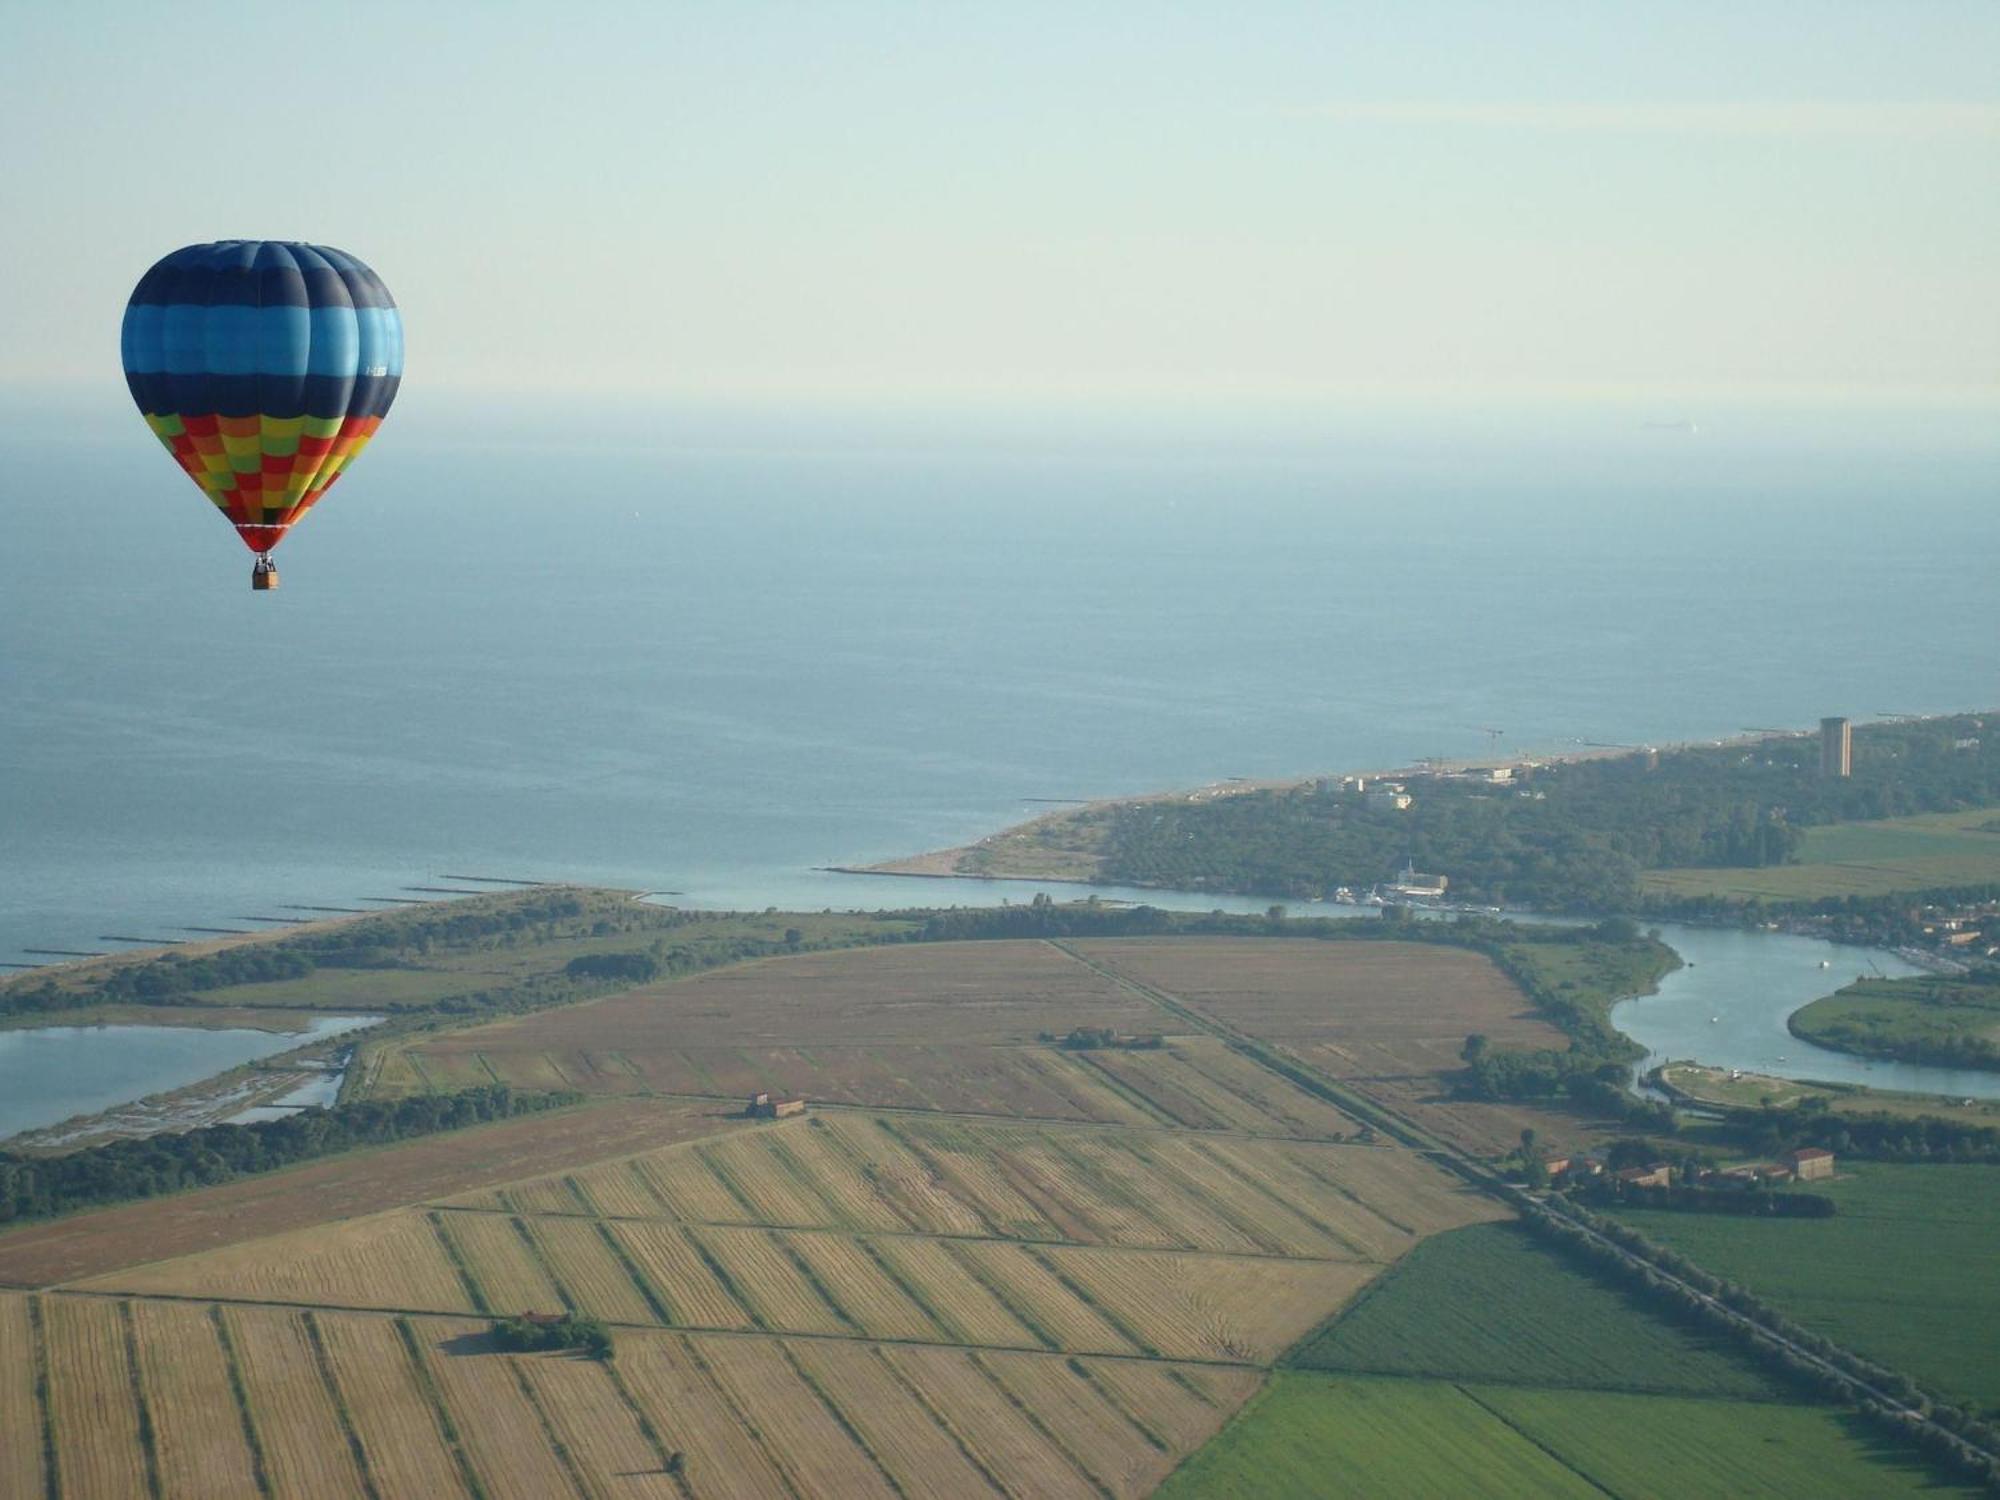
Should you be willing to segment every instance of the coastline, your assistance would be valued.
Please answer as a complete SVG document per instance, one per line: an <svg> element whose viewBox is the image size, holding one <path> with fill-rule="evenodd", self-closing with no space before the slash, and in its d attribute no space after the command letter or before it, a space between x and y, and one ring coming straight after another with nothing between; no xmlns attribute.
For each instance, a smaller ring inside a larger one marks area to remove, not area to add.
<svg viewBox="0 0 2000 1500"><path fill-rule="evenodd" d="M972 843L893 858L868 865L833 865L818 867L828 873L940 879L1029 880L1089 885L1103 883L1101 857L1084 836L1066 841L1050 837L1060 829L1083 833L1115 810L1163 802L1198 802L1251 793L1295 791L1332 778L1357 777L1373 781L1465 772L1479 768L1521 770L1623 757L1651 749L1666 753L1692 748L1723 748L1805 736L1808 730L1779 733L1755 733L1714 740L1684 740L1649 746L1592 746L1550 751L1522 752L1494 758L1436 759L1391 768L1327 771L1287 778L1230 778L1197 786L1093 799L1064 806L1007 826ZM1148 886L1152 883L1121 879L1121 885Z"/></svg>

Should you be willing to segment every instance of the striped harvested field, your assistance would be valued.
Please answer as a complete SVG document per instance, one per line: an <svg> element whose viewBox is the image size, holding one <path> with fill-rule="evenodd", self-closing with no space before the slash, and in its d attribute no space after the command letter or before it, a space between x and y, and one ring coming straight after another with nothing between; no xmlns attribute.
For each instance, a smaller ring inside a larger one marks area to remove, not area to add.
<svg viewBox="0 0 2000 1500"><path fill-rule="evenodd" d="M501 1316L530 1311L560 1311L564 1305L562 1297L522 1235L515 1219L499 1214L471 1213L440 1213L441 1230L451 1238L491 1311Z"/></svg>
<svg viewBox="0 0 2000 1500"><path fill-rule="evenodd" d="M655 1217L667 1212L666 1206L647 1187L630 1162L612 1162L575 1173L574 1181L592 1212L609 1217Z"/></svg>
<svg viewBox="0 0 2000 1500"><path fill-rule="evenodd" d="M620 1375L670 1451L685 1451L695 1493L704 1500L766 1500L785 1493L785 1482L755 1434L744 1424L706 1372L701 1357L687 1339L669 1335L635 1335L621 1341L617 1359Z"/></svg>
<svg viewBox="0 0 2000 1500"><path fill-rule="evenodd" d="M787 1344L793 1359L837 1407L908 1500L961 1500L999 1492L982 1470L969 1459L956 1439L934 1417L874 1345L853 1341L800 1340Z"/></svg>
<svg viewBox="0 0 2000 1500"><path fill-rule="evenodd" d="M990 1378L971 1353L957 1350L928 1350L882 1347L880 1353L937 1411L940 1417L1009 1493L1065 1500L1067 1496L1083 1500L1098 1493L1081 1466Z"/></svg>
<svg viewBox="0 0 2000 1500"><path fill-rule="evenodd" d="M750 1221L768 1225L819 1226L837 1222L823 1199L791 1172L777 1150L785 1136L803 1133L799 1124L775 1126L695 1150L709 1170L750 1206Z"/></svg>
<svg viewBox="0 0 2000 1500"><path fill-rule="evenodd" d="M375 1486L384 1495L440 1497L469 1494L431 1403L420 1384L395 1321L386 1318L337 1313L313 1315L333 1380Z"/></svg>
<svg viewBox="0 0 2000 1500"><path fill-rule="evenodd" d="M927 1314L868 1253L856 1239L831 1233L795 1232L784 1236L787 1246L810 1266L816 1278L853 1322L870 1337L935 1341L946 1337Z"/></svg>
<svg viewBox="0 0 2000 1500"><path fill-rule="evenodd" d="M514 1356L515 1362L535 1393L536 1402L593 1495L674 1495L677 1488L661 1472L663 1456L647 1437L604 1365L563 1355Z"/></svg>
<svg viewBox="0 0 2000 1500"><path fill-rule="evenodd" d="M511 1185L501 1192L502 1201L512 1212L544 1214L576 1214L589 1212L588 1206L577 1197L566 1176L549 1176Z"/></svg>
<svg viewBox="0 0 2000 1500"><path fill-rule="evenodd" d="M0 1293L0 1433L8 1436L0 1445L0 1494L28 1496L45 1492L42 1467L41 1418L36 1393L36 1368L33 1356L34 1338L28 1297Z"/></svg>
<svg viewBox="0 0 2000 1500"><path fill-rule="evenodd" d="M731 1193L700 1156L687 1148L656 1153L636 1159L633 1165L656 1196L666 1205L671 1215L689 1222L718 1223L755 1223L754 1217Z"/></svg>
<svg viewBox="0 0 2000 1500"><path fill-rule="evenodd" d="M814 1288L789 1257L773 1231L706 1227L691 1231L692 1236L724 1268L737 1294L746 1301L761 1327L780 1331L846 1335L856 1331Z"/></svg>
<svg viewBox="0 0 2000 1500"><path fill-rule="evenodd" d="M1134 1422L1119 1399L1089 1374L1083 1362L1043 1356L982 1352L975 1359L998 1389L1030 1411L1068 1461L1098 1485L1119 1497L1145 1495L1172 1467L1184 1449L1169 1441L1167 1422Z"/></svg>
<svg viewBox="0 0 2000 1500"><path fill-rule="evenodd" d="M990 1242L960 1242L951 1244L950 1251L996 1293L1021 1320L1046 1337L1053 1347L1067 1351L1129 1354L1141 1351L1090 1305L1077 1297L1030 1251L1018 1245Z"/></svg>
<svg viewBox="0 0 2000 1500"><path fill-rule="evenodd" d="M747 1329L756 1325L748 1312L718 1279L689 1240L687 1231L670 1223L615 1223L610 1226L612 1233L679 1325L714 1329Z"/></svg>
<svg viewBox="0 0 2000 1500"><path fill-rule="evenodd" d="M842 1150L833 1131L822 1117L814 1116L808 1129L794 1130L781 1137L769 1138L769 1147L794 1174L810 1180L831 1209L833 1226L894 1231L908 1227L907 1221L891 1207L863 1173L859 1162Z"/></svg>
<svg viewBox="0 0 2000 1500"><path fill-rule="evenodd" d="M113 1273L77 1284L85 1289L309 1305L447 1312L472 1312L460 1279L422 1211L406 1209L341 1224L250 1241L212 1252Z"/></svg>
<svg viewBox="0 0 2000 1500"><path fill-rule="evenodd" d="M139 1369L152 1420L162 1496L192 1500L256 1491L251 1453L230 1383L226 1361L209 1308L194 1304L140 1301L131 1304Z"/></svg>
<svg viewBox="0 0 2000 1500"><path fill-rule="evenodd" d="M1083 1364L1090 1376L1124 1410L1135 1415L1166 1438L1179 1456L1198 1448L1259 1388L1266 1376L1259 1370L1173 1365L1155 1361L1085 1360Z"/></svg>
<svg viewBox="0 0 2000 1500"><path fill-rule="evenodd" d="M906 1236L886 1236L871 1242L872 1247L893 1268L904 1283L914 1287L945 1325L945 1335L949 1341L1017 1348L1045 1347L967 1267L951 1253L944 1241Z"/></svg>
<svg viewBox="0 0 2000 1500"><path fill-rule="evenodd" d="M606 1243L595 1223L580 1219L543 1218L526 1221L544 1260L578 1311L613 1322L654 1323L660 1321L612 1248Z"/></svg>
<svg viewBox="0 0 2000 1500"><path fill-rule="evenodd" d="M861 1169L880 1201L912 1228L932 1233L975 1234L986 1232L982 1217L957 1199L930 1166L909 1151L876 1120L856 1114L844 1113L826 1118L828 1130L849 1157L861 1164Z"/></svg>
<svg viewBox="0 0 2000 1500"><path fill-rule="evenodd" d="M147 1467L140 1443L139 1417L120 1304L108 1299L59 1296L41 1299L48 1367L48 1406L54 1431L57 1476L64 1496L122 1497L148 1494Z"/></svg>
<svg viewBox="0 0 2000 1500"><path fill-rule="evenodd" d="M1083 1290L1096 1308L1154 1351L1169 1358L1267 1363L1328 1316L1378 1273L1374 1265L1265 1259L1228 1259L1168 1252L1118 1252L1057 1247L1037 1252L1067 1280Z"/></svg>
<svg viewBox="0 0 2000 1500"><path fill-rule="evenodd" d="M693 1341L718 1383L762 1439L765 1449L797 1491L807 1495L889 1499L895 1492L870 1454L849 1436L812 1386L801 1377L778 1340L712 1337Z"/></svg>
<svg viewBox="0 0 2000 1500"><path fill-rule="evenodd" d="M542 1416L524 1391L513 1357L494 1351L484 1322L425 1319L414 1323L426 1368L459 1433L468 1458L491 1500L539 1500L576 1493L574 1486L548 1440Z"/></svg>
<svg viewBox="0 0 2000 1500"><path fill-rule="evenodd" d="M243 1381L275 1496L290 1500L330 1500L362 1493L362 1484L333 1394L326 1383L300 1313L269 1309L226 1308L222 1315Z"/></svg>

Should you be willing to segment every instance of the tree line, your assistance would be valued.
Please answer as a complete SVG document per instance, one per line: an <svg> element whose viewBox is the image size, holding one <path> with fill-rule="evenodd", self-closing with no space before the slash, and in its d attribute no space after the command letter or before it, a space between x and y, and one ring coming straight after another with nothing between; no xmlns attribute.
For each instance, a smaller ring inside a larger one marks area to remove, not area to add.
<svg viewBox="0 0 2000 1500"><path fill-rule="evenodd" d="M217 1124L179 1133L118 1140L49 1157L0 1150L0 1224L47 1217L89 1207L216 1184L368 1145L383 1144L577 1103L583 1096L573 1091L521 1092L496 1083L445 1095L416 1095L396 1100L364 1100L328 1108L310 1107L277 1119L241 1124Z"/></svg>

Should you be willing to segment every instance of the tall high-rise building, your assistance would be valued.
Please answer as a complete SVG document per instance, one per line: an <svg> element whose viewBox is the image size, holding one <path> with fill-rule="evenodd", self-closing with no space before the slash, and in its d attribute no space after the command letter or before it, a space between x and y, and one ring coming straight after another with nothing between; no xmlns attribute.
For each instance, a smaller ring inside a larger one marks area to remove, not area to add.
<svg viewBox="0 0 2000 1500"><path fill-rule="evenodd" d="M1820 772L1822 776L1846 778L1851 775L1852 730L1850 721L1844 717L1827 717L1820 720Z"/></svg>

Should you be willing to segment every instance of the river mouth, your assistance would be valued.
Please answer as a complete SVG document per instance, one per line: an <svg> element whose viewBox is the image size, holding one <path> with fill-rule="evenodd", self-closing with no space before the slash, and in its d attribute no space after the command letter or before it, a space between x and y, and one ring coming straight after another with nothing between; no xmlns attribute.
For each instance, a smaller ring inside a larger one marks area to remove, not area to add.
<svg viewBox="0 0 2000 1500"><path fill-rule="evenodd" d="M313 1016L302 1031L131 1024L32 1027L0 1031L0 1140L195 1084L237 1067L376 1024L382 1017L371 1015Z"/></svg>

